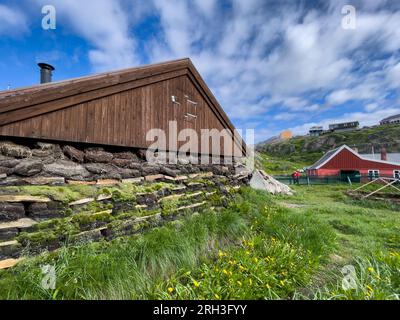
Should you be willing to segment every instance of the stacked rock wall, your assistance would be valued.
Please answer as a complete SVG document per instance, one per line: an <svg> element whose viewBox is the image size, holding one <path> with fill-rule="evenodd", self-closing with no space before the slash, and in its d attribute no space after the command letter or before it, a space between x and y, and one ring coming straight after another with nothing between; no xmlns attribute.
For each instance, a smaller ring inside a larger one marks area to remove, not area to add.
<svg viewBox="0 0 400 320"><path fill-rule="evenodd" d="M114 149L107 150L102 147L94 147L66 145L43 142L36 142L22 143L3 139L0 143L0 185L43 184L61 184L76 181L96 181L108 179L122 180L136 178L145 178L150 176L163 175L174 178L178 176L194 173L211 171L216 174L228 176L235 174L235 165L214 164L204 165L180 161L176 164L156 164L147 162L145 158L145 152L141 150Z"/></svg>

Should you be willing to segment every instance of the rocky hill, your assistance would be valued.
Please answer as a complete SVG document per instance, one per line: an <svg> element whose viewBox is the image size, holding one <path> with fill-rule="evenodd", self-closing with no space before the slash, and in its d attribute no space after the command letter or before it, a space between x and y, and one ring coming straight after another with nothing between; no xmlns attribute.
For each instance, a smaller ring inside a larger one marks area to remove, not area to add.
<svg viewBox="0 0 400 320"><path fill-rule="evenodd" d="M347 132L330 133L322 135L318 137L302 136L298 136L288 140L280 142L264 143L257 145L256 149L260 152L265 153L273 157L280 157L286 160L307 163L312 163L316 160L325 152L329 150L345 144L349 146L357 148L360 153L371 153L372 145L375 152L379 152L382 147L386 148L388 152L400 152L400 126L394 126L381 126L365 128L353 131Z"/></svg>

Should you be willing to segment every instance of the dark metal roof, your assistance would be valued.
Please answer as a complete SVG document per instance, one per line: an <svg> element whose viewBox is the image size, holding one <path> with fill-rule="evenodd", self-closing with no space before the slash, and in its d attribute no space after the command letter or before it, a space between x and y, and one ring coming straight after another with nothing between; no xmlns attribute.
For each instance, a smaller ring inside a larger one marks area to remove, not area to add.
<svg viewBox="0 0 400 320"><path fill-rule="evenodd" d="M396 118L400 118L400 114L396 114L398 115L395 115L385 118L382 120L381 121L381 122L388 121L389 121Z"/></svg>
<svg viewBox="0 0 400 320"><path fill-rule="evenodd" d="M310 167L308 168L311 169L316 169L331 157L340 149L343 147L338 147L338 148L328 151L315 163Z"/></svg>

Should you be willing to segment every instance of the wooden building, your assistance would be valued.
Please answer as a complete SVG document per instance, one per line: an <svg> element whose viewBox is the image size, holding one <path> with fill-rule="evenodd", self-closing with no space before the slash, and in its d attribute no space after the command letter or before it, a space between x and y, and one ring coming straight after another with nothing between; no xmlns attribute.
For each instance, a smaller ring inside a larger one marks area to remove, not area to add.
<svg viewBox="0 0 400 320"><path fill-rule="evenodd" d="M178 132L184 129L193 129L200 135L202 129L228 130L232 144L240 148L240 155L245 154L245 147L240 138L233 135L235 128L202 78L189 59L183 59L174 61L90 76L59 82L52 82L15 90L0 92L0 136L7 137L30 138L56 141L141 148L148 148L153 141L146 141L146 133L152 129L163 129L169 136L169 121L177 121ZM232 156L232 148L227 148L221 138L221 156ZM180 141L178 147L185 143ZM209 154L213 153L210 146Z"/></svg>
<svg viewBox="0 0 400 320"><path fill-rule="evenodd" d="M400 178L400 163L388 161L385 160L387 155L383 153L381 160L371 159L364 157L346 145L344 145L336 149L329 151L319 160L315 164L308 168L307 172L309 176L341 176L345 179L350 176L354 181L354 177L369 177L374 178L379 177Z"/></svg>

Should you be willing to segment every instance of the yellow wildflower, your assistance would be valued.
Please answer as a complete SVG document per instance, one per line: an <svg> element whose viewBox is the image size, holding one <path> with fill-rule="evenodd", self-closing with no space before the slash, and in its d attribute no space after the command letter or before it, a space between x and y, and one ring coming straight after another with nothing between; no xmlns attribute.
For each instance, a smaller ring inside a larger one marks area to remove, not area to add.
<svg viewBox="0 0 400 320"><path fill-rule="evenodd" d="M372 273L373 271L374 273L374 270L371 266L370 268L369 266L368 271Z"/></svg>
<svg viewBox="0 0 400 320"><path fill-rule="evenodd" d="M195 280L193 280L193 283L196 288L200 286L199 282L198 282Z"/></svg>
<svg viewBox="0 0 400 320"><path fill-rule="evenodd" d="M168 291L170 294L175 290L171 287L169 287L168 290Z"/></svg>
<svg viewBox="0 0 400 320"><path fill-rule="evenodd" d="M228 275L228 271L225 269L223 269L223 273L227 275Z"/></svg>
<svg viewBox="0 0 400 320"><path fill-rule="evenodd" d="M220 300L220 296L217 294L215 294L215 298L218 300Z"/></svg>
<svg viewBox="0 0 400 320"><path fill-rule="evenodd" d="M238 281L237 280L237 284L240 286L242 286L242 282Z"/></svg>
<svg viewBox="0 0 400 320"><path fill-rule="evenodd" d="M280 280L281 287L282 286L286 285L285 284L283 280Z"/></svg>

